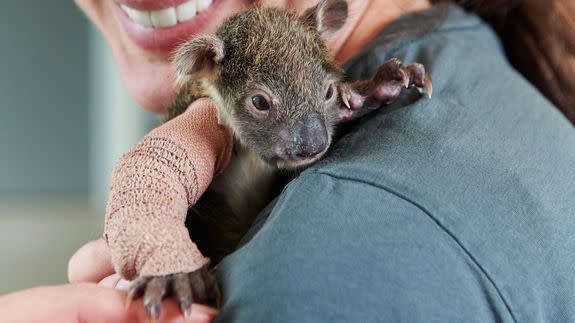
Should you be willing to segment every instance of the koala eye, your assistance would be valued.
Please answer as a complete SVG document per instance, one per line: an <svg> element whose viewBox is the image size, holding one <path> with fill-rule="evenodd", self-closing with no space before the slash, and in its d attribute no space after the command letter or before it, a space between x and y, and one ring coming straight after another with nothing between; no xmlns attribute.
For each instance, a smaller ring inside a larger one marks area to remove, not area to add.
<svg viewBox="0 0 575 323"><path fill-rule="evenodd" d="M252 97L252 103L256 109L264 111L267 110L269 110L270 107L268 101L261 95L257 95Z"/></svg>
<svg viewBox="0 0 575 323"><path fill-rule="evenodd" d="M334 91L334 87L333 84L330 84L328 88L326 93L325 98L326 101L330 100L333 96Z"/></svg>

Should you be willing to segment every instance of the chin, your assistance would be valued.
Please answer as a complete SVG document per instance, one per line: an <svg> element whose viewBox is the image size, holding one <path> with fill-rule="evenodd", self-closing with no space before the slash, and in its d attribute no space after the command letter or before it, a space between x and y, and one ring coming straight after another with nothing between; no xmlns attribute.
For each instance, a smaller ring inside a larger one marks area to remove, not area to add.
<svg viewBox="0 0 575 323"><path fill-rule="evenodd" d="M302 169L318 161L325 155L325 151L321 153L312 157L304 158L278 158L275 163L279 169L292 170L297 170Z"/></svg>
<svg viewBox="0 0 575 323"><path fill-rule="evenodd" d="M128 57L116 57L128 62L120 65L124 82L130 95L141 107L150 112L160 114L166 112L171 104L176 95L174 84L174 78L168 61L157 61L153 63L147 62L136 57L130 62Z"/></svg>
<svg viewBox="0 0 575 323"><path fill-rule="evenodd" d="M138 91L130 91L131 95L142 108L149 112L157 114L163 114L167 112L172 102L175 97L175 93L169 89L167 89L163 91Z"/></svg>

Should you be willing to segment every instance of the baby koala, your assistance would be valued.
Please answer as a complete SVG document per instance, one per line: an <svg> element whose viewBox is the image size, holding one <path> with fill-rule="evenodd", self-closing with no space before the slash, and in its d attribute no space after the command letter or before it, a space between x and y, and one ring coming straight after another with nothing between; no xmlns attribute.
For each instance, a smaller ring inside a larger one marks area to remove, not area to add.
<svg viewBox="0 0 575 323"><path fill-rule="evenodd" d="M343 26L348 14L347 3L343 0L323 0L301 15L286 10L256 7L228 19L214 35L197 36L183 44L178 50L174 58L179 94L169 112L168 119L174 118L186 110L193 101L201 97L210 97L216 104L220 123L232 131L234 138L234 152L228 167L214 181L187 215L192 240L197 243L203 254L216 262L233 250L252 222L253 218L270 199L269 192L275 181L278 169L298 169L317 161L327 152L332 142L336 125L341 122L355 119L395 100L403 88L413 86L431 96L432 84L421 64L404 66L395 58L382 65L371 79L344 83L342 71L335 63L326 46L326 38ZM219 297L217 283L205 266L195 271L159 276L137 278L129 292L129 299L144 296L144 304L153 319L158 318L161 300L166 294L175 297L184 313L188 315L192 302L214 304Z"/></svg>

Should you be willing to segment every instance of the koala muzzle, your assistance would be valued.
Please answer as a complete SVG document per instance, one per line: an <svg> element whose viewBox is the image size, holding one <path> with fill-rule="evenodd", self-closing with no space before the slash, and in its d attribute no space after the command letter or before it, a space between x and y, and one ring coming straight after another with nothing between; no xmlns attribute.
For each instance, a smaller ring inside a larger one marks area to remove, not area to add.
<svg viewBox="0 0 575 323"><path fill-rule="evenodd" d="M324 121L318 113L311 113L295 124L292 134L291 139L287 144L287 153L293 158L307 158L315 156L325 151L329 143L328 136Z"/></svg>

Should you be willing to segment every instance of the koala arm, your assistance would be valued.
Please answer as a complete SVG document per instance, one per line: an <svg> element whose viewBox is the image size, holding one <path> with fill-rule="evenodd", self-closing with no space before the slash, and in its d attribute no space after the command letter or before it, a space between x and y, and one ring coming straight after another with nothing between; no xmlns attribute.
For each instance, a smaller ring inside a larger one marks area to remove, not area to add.
<svg viewBox="0 0 575 323"><path fill-rule="evenodd" d="M152 131L123 156L114 169L111 181L110 194L106 212L104 237L110 249L113 263L117 272L127 279L133 279L140 276L155 276L181 272L191 272L205 265L209 261L200 252L189 236L185 221L188 208L195 203L211 183L213 177L225 168L230 158L233 144L231 132L218 123L216 108L210 99L203 98L196 101L182 114Z"/></svg>

